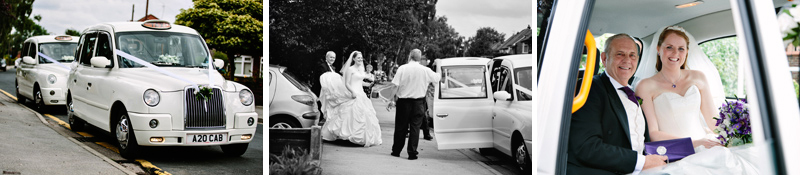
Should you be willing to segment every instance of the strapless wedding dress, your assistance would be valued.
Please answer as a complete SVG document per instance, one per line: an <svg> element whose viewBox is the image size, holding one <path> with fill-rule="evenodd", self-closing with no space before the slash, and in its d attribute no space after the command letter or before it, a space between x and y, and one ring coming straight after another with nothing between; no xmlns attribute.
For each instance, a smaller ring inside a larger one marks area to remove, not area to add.
<svg viewBox="0 0 800 175"><path fill-rule="evenodd" d="M672 162L663 167L648 169L641 174L759 174L754 164L750 161L758 157L755 153L757 150L750 145L746 145L732 148L718 146L707 149L702 146L695 148L696 153L676 162ZM701 97L699 89L693 85L687 90L683 96L672 92L666 92L659 95L653 99L655 112L659 130L680 137L690 137L694 140L717 137L715 134L706 132L707 127L700 109Z"/></svg>

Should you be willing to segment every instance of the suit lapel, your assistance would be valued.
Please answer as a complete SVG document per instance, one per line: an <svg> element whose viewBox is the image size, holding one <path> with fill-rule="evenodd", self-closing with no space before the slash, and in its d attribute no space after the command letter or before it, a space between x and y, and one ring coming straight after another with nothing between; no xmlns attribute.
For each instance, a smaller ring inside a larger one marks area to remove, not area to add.
<svg viewBox="0 0 800 175"><path fill-rule="evenodd" d="M626 133L624 134L629 142L630 140L630 131L628 122L628 118L623 105L616 90L611 82L612 80L604 72L600 77L603 83L606 88L606 92L609 100L609 104L611 104L612 110L616 115L623 129Z"/></svg>

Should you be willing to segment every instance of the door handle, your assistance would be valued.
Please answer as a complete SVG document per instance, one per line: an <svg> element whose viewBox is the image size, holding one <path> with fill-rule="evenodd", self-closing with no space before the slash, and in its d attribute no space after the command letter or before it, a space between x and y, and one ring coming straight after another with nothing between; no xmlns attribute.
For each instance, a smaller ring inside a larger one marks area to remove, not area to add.
<svg viewBox="0 0 800 175"><path fill-rule="evenodd" d="M448 114L436 114L436 116L440 118L444 118L450 115Z"/></svg>

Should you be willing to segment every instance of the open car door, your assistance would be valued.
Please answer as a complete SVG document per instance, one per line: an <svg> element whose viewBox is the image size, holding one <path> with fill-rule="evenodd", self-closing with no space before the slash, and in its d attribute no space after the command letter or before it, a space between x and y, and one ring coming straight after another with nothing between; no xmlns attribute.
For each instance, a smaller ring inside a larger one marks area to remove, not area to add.
<svg viewBox="0 0 800 175"><path fill-rule="evenodd" d="M441 76L441 80L435 87L433 114L434 132L436 139L438 149L488 148L493 146L492 130L492 107L494 102L490 88L488 84L489 77L486 65L490 59L484 58L449 58L436 60L436 72Z"/></svg>

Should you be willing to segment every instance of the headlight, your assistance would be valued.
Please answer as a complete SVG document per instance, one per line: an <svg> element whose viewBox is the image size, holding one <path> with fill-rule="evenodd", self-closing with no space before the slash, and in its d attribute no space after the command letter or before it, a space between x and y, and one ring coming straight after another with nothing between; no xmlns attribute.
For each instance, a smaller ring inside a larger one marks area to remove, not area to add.
<svg viewBox="0 0 800 175"><path fill-rule="evenodd" d="M248 106L252 104L254 99L254 97L251 91L247 89L244 89L239 92L239 96L240 100L243 105Z"/></svg>
<svg viewBox="0 0 800 175"><path fill-rule="evenodd" d="M57 80L57 77L55 75L51 74L49 74L47 79L50 84L54 84Z"/></svg>
<svg viewBox="0 0 800 175"><path fill-rule="evenodd" d="M160 101L160 94L156 91L152 89L149 89L145 91L143 95L143 99L145 103L147 105L152 107L158 105Z"/></svg>

